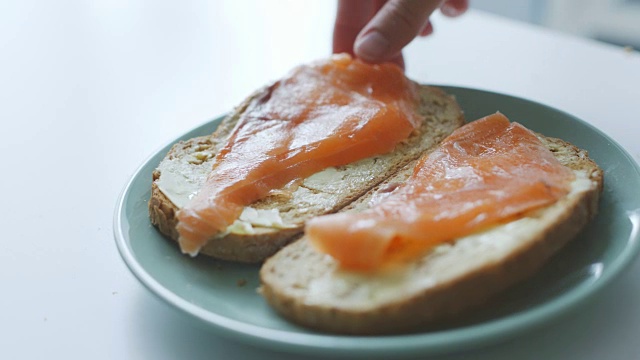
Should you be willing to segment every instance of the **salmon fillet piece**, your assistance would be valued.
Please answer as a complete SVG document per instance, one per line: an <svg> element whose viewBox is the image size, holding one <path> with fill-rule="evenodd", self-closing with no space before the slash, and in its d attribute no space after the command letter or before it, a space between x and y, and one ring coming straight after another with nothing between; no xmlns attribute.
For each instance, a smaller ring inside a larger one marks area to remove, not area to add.
<svg viewBox="0 0 640 360"><path fill-rule="evenodd" d="M222 232L237 219L245 206L269 195L271 191L299 181L327 167L345 165L362 159L392 151L396 145L407 138L420 122L415 110L418 102L417 85L407 79L399 68L392 64L370 65L344 55L296 68L286 77L272 85L267 94L254 100L243 114L225 145L217 155L212 171L202 189L177 213L179 241L182 251L194 255L210 240Z"/></svg>
<svg viewBox="0 0 640 360"><path fill-rule="evenodd" d="M411 177L377 204L361 213L343 213L321 216L307 222L305 232L313 246L335 258L344 268L367 271L376 269L385 264L417 258L437 245L514 219L530 211L552 204L569 192L571 182L575 176L570 169L562 165L532 132L518 123L512 123L502 114L496 113L463 126L452 133L435 151L422 157L417 164Z"/></svg>

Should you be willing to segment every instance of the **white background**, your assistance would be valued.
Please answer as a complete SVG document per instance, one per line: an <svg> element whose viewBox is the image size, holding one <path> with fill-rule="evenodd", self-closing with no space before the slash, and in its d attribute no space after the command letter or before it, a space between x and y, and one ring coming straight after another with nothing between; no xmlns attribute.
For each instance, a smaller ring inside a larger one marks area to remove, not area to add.
<svg viewBox="0 0 640 360"><path fill-rule="evenodd" d="M278 354L251 348L216 337L197 328L155 299L137 282L120 259L113 240L112 219L116 199L129 176L150 154L178 135L231 109L254 89L286 73L293 65L329 55L334 3L323 1L70 1L20 1L0 2L0 187L2 191L0 253L0 359L67 359L282 358ZM640 58L638 54L512 22L473 11L456 21L435 17L435 36L413 42L406 52L409 76L419 81L482 88L529 98L558 108L590 122L618 141L638 160L640 123L637 113L640 78ZM513 342L474 353L474 359L506 359L630 359L640 354L639 269L637 262L609 290L579 312Z"/></svg>

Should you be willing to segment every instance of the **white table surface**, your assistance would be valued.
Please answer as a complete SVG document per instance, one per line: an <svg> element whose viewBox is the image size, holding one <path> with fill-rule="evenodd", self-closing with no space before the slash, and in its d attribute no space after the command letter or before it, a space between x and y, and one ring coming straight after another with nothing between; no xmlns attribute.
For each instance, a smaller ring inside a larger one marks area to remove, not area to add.
<svg viewBox="0 0 640 360"><path fill-rule="evenodd" d="M120 258L113 240L112 220L116 199L130 175L149 155L176 136L228 110L256 88L281 76L295 65L328 55L335 4L331 1L134 1L116 0L64 1L5 1L0 3L0 188L3 194L0 209L0 358L5 359L252 359L294 359L298 356L275 353L226 340L195 327L178 313L170 310L137 282ZM640 55L619 48L558 34L475 11L453 21L435 16L436 35L413 42L406 51L409 76L419 81L487 89L532 99L566 111L598 127L619 142L637 161L640 156L640 120L637 109L640 92ZM468 353L442 357L446 359L617 359L640 358L640 262L636 261L606 292L567 318L504 344Z"/></svg>

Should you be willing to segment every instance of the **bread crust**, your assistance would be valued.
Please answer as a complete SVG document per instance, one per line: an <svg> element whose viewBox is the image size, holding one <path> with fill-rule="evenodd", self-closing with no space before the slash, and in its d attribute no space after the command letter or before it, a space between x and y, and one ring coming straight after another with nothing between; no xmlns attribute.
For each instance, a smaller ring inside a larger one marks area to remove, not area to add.
<svg viewBox="0 0 640 360"><path fill-rule="evenodd" d="M286 245L299 237L303 230L304 222L312 217L337 211L346 206L407 164L418 157L422 152L435 145L464 123L463 114L454 97L437 88L428 86L419 86L420 99L415 111L423 118L422 126L413 133L408 140L397 146L392 154L376 158L390 163L383 172L370 176L363 182L352 187L347 193L331 194L329 190L324 196L333 200L329 207L319 203L305 202L306 212L299 211L300 204L292 202L286 195L272 196L255 203L251 206L262 209L277 208L289 222L287 229L262 228L255 234L244 234L230 233L216 237L201 249L199 253L224 260L251 263L260 263ZM187 156L199 151L207 151L214 154L219 150L242 114L251 103L269 94L269 86L254 93L221 122L220 126L212 135L195 138L175 144L163 161ZM176 214L179 209L162 191L157 184L162 175L158 168L153 174L153 182L151 186L151 197L148 204L151 222L165 237L177 241L178 235L176 228L177 222ZM209 162L192 166L210 166ZM322 193L323 188L309 190ZM348 165L344 171L349 172Z"/></svg>
<svg viewBox="0 0 640 360"><path fill-rule="evenodd" d="M342 305L340 295L331 294L324 300L314 299L312 282L325 276L331 276L337 268L336 263L326 255L315 252L304 237L298 241L286 247L263 264L260 274L262 284L260 291L266 300L276 311L297 324L324 332L365 335L402 333L420 330L458 317L468 311L481 305L497 293L537 272L551 256L577 235L584 226L595 216L603 183L603 172L588 156L587 152L559 139L547 138L538 135L545 144L564 165L574 170L584 171L593 184L589 190L569 199L563 199L562 211L547 222L545 227L522 239L522 244L506 256L498 259L487 260L483 265L435 285L425 285L411 294L398 294L389 301L371 305L367 299L356 305ZM430 261L430 254L414 262L412 270L417 283ZM354 208L365 202L372 194L368 194L349 207ZM349 291L358 291L359 284ZM361 279L359 283L366 283L368 279Z"/></svg>

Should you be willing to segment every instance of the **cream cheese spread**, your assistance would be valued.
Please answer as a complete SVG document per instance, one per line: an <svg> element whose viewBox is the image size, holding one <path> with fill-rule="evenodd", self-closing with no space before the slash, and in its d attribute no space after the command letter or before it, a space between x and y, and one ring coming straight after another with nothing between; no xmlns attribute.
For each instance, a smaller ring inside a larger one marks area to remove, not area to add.
<svg viewBox="0 0 640 360"><path fill-rule="evenodd" d="M205 157L206 161L194 166L194 161L202 160L203 156L190 155L183 158L164 159L158 167L161 174L160 178L156 180L156 184L162 193L177 207L181 208L194 196L204 184L213 164L211 157ZM245 234L251 234L255 233L254 227L282 229L298 226L285 223L277 209L257 209L250 207L245 207L239 218L227 228L226 233ZM321 187L331 183L341 176L335 168L331 167L319 172L304 180L304 185L311 187Z"/></svg>

